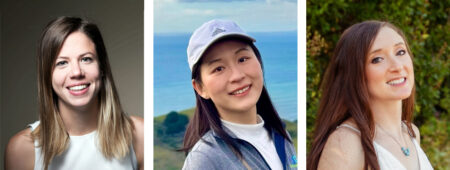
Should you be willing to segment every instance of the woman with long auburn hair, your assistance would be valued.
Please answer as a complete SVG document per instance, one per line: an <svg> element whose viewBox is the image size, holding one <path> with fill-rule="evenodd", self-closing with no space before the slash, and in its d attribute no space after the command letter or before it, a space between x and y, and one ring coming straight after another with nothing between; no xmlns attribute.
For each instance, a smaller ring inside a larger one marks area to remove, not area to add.
<svg viewBox="0 0 450 170"><path fill-rule="evenodd" d="M317 117L312 146L309 152L307 166L309 170L322 169L369 169L384 170L419 169L424 170L433 169L427 157L420 146L420 137L418 129L412 122L415 88L412 55L402 31L388 22L374 21L367 21L350 26L341 36L327 69L321 86L322 96Z"/></svg>
<svg viewBox="0 0 450 170"><path fill-rule="evenodd" d="M183 148L187 155L183 168L184 169L296 169L297 163L294 149L290 138L271 101L263 82L262 61L259 51L252 42L256 41L247 34L234 22L225 20L213 20L205 23L194 32L190 39L187 51L189 65L192 72L192 82L196 97L197 104L194 115L188 124L184 139Z"/></svg>
<svg viewBox="0 0 450 170"><path fill-rule="evenodd" d="M41 37L37 58L37 68L39 115L39 120L12 137L6 149L5 169L90 169L143 169L143 119L141 118L127 115L122 109L117 91L114 82L108 58L103 39L97 26L93 23L77 17L59 17L48 24Z"/></svg>

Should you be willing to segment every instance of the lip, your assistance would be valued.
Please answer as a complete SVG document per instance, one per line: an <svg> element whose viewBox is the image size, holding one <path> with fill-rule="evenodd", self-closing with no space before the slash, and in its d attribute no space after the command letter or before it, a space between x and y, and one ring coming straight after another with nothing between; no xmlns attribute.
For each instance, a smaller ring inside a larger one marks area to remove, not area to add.
<svg viewBox="0 0 450 170"><path fill-rule="evenodd" d="M89 89L90 83L87 83L84 82L80 83L72 84L66 87L66 88L69 92L71 94L75 96L77 96L84 95ZM71 90L70 88L75 86L79 86L82 85L86 85L86 87L84 89L80 90Z"/></svg>
<svg viewBox="0 0 450 170"><path fill-rule="evenodd" d="M392 79L386 82L387 85L396 87L401 86L403 86L405 83L406 85L406 83L408 79L405 77L399 77ZM400 81L403 79L403 80L401 83Z"/></svg>
<svg viewBox="0 0 450 170"><path fill-rule="evenodd" d="M236 96L238 97L247 95L249 93L252 86L251 84L247 84L249 85L242 86L238 88L237 88L231 92L230 91L229 95ZM232 94L235 93L240 90L244 90L242 89L247 89L243 92L238 94Z"/></svg>

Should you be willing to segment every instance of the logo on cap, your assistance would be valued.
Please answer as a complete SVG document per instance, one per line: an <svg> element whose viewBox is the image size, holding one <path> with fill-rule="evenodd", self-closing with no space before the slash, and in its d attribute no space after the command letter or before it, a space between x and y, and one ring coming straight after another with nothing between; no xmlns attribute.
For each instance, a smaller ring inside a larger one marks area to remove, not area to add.
<svg viewBox="0 0 450 170"><path fill-rule="evenodd" d="M218 34L223 32L227 32L226 31L225 29L216 28L213 33L212 36L213 37Z"/></svg>

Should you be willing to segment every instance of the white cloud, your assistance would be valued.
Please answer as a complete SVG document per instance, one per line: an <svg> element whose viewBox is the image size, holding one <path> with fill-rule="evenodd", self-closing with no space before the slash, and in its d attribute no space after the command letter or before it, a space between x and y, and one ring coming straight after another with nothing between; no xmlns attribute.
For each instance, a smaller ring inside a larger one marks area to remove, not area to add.
<svg viewBox="0 0 450 170"><path fill-rule="evenodd" d="M194 9L186 9L182 11L184 12L183 13L187 15L196 15L211 16L215 15L215 14L214 10L210 10Z"/></svg>

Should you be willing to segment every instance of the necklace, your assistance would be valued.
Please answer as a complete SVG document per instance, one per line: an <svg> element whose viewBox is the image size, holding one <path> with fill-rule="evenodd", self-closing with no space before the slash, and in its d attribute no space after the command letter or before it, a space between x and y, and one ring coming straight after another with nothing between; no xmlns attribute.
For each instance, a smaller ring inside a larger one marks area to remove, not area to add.
<svg viewBox="0 0 450 170"><path fill-rule="evenodd" d="M395 141L401 148L401 150L405 156L409 156L410 155L410 151L408 147L407 146L406 142L403 137L403 135L401 135L401 137L405 143L405 147L404 147L399 143L401 142L398 142L396 138L394 138L391 134L387 133L387 131L383 129L380 125L376 124L381 130Z"/></svg>

